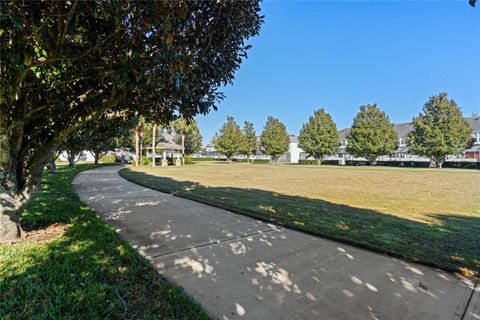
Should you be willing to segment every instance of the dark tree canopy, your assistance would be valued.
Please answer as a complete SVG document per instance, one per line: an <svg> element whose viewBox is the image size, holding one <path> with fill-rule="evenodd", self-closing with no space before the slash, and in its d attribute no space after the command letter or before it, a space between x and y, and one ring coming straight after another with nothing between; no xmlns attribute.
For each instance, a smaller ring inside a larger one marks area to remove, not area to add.
<svg viewBox="0 0 480 320"><path fill-rule="evenodd" d="M299 137L299 147L306 151L311 156L317 159L319 165L325 156L333 154L338 150L339 144L339 137L336 126L329 114L322 108L314 112L313 116L310 117L307 123L303 124Z"/></svg>
<svg viewBox="0 0 480 320"><path fill-rule="evenodd" d="M217 151L221 154L225 155L229 161L233 155L242 153L242 148L244 144L244 136L240 127L236 122L232 116L228 116L226 121L220 129L218 133L216 133L213 139L214 144Z"/></svg>
<svg viewBox="0 0 480 320"><path fill-rule="evenodd" d="M166 123L180 116L190 119L196 115L208 113L224 95L217 88L231 82L249 46L244 41L258 33L262 20L258 1L99 1L73 1L3 1L0 10L0 190L4 195L1 200L0 230L6 230L5 212L15 221L38 183L45 163L51 151L56 149L62 141L89 121L97 119L107 112L121 112L144 116L150 121Z"/></svg>
<svg viewBox="0 0 480 320"><path fill-rule="evenodd" d="M366 157L370 164L374 164L377 158L382 155L388 155L394 152L397 138L393 126L385 112L381 111L376 104L369 105L362 105L359 112L354 119L350 134L347 138L348 143L347 147L347 151L353 155L359 157Z"/></svg>
<svg viewBox="0 0 480 320"><path fill-rule="evenodd" d="M269 116L264 126L262 133L260 137L260 148L265 154L270 155L274 163L282 155L286 153L288 150L290 139L285 125L277 119L271 116Z"/></svg>
<svg viewBox="0 0 480 320"><path fill-rule="evenodd" d="M437 167L441 167L447 156L452 155L460 154L471 140L471 128L467 122L463 117L459 108L453 99L448 99L447 93L441 93L431 97L425 104L423 108L423 112L413 119L413 130L409 135L407 140L410 150L418 154L431 158Z"/></svg>

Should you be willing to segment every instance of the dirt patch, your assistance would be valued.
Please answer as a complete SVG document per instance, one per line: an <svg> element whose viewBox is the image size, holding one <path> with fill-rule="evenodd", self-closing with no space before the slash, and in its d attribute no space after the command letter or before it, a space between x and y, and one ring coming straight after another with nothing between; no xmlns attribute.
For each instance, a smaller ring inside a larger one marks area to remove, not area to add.
<svg viewBox="0 0 480 320"><path fill-rule="evenodd" d="M64 224L56 223L40 229L34 229L23 232L20 238L9 243L37 242L44 242L52 240L63 235L69 226L70 225Z"/></svg>

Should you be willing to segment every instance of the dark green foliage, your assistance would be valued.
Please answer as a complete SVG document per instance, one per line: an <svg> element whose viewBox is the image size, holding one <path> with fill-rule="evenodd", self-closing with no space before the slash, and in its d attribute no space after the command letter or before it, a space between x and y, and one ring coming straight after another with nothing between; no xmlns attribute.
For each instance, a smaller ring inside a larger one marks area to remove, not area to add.
<svg viewBox="0 0 480 320"><path fill-rule="evenodd" d="M161 278L148 261L142 257L92 210L82 203L71 187L72 178L79 171L95 167L91 165L80 164L73 169L60 165L56 175L44 175L41 188L22 215L22 223L24 227L30 229L34 227L63 223L71 225L64 235L50 242L29 242L0 246L0 318L6 320L13 319L186 319L208 319L208 317L196 303L179 288Z"/></svg>
<svg viewBox="0 0 480 320"><path fill-rule="evenodd" d="M242 154L247 155L248 160L250 156L251 155L255 155L257 150L257 137L252 123L248 121L245 121L244 124L243 130L244 140L244 144L242 147Z"/></svg>
<svg viewBox="0 0 480 320"><path fill-rule="evenodd" d="M452 161L448 161L444 162L442 167L447 168L453 168L472 169L480 169L480 162L470 162Z"/></svg>
<svg viewBox="0 0 480 320"><path fill-rule="evenodd" d="M287 152L290 139L286 129L285 125L277 119L271 116L269 116L264 126L263 131L260 137L260 147L262 151L266 154L271 156L272 160L275 162L279 157Z"/></svg>
<svg viewBox="0 0 480 320"><path fill-rule="evenodd" d="M80 152L84 150L90 151L94 156L94 163L98 163L99 159L108 151L112 151L116 148L129 147L132 133L139 120L135 117L109 116L104 116L99 119L84 124L77 132L73 133L66 139L60 145L59 149L66 152L71 166L73 166L75 159Z"/></svg>
<svg viewBox="0 0 480 320"><path fill-rule="evenodd" d="M388 155L394 152L396 145L396 134L393 128L393 124L391 124L387 115L374 104L373 105L367 104L369 105L362 105L359 112L354 119L353 125L350 133L347 138L348 143L347 147L347 151L351 154L357 157L366 157L370 164L374 164L377 158L382 155Z"/></svg>
<svg viewBox="0 0 480 320"><path fill-rule="evenodd" d="M299 160L298 163L300 165L318 165L318 161L316 160ZM334 165L339 165L339 161L337 160L326 160L321 162L323 163L321 164Z"/></svg>
<svg viewBox="0 0 480 320"><path fill-rule="evenodd" d="M0 173L0 190L7 196L0 199L13 221L39 182L45 164L61 142L88 122L98 119L103 115L120 113L126 116L144 116L149 122L168 123L180 116L191 120L196 114L207 114L224 96L219 87L232 83L236 71L247 54L247 39L259 33L262 18L258 1L112 1L23 1L20 6L18 1L2 1L0 8L1 41L0 52ZM0 227L6 218L0 215Z"/></svg>
<svg viewBox="0 0 480 320"><path fill-rule="evenodd" d="M339 138L336 126L329 114L325 112L323 108L314 112L314 115L310 117L309 122L304 124L303 125L298 138L299 142L299 147L317 160L319 165L325 156L336 153L340 144L339 142Z"/></svg>
<svg viewBox="0 0 480 320"><path fill-rule="evenodd" d="M182 145L182 133L184 136L184 142L185 154L189 155L193 153L197 152L201 149L202 143L202 137L200 133L200 130L195 120L188 122L184 119L177 119L171 123L172 130L175 132L174 141L177 144Z"/></svg>
<svg viewBox="0 0 480 320"><path fill-rule="evenodd" d="M468 123L463 117L459 108L453 99L448 99L447 93L440 93L439 95L433 96L426 102L423 108L423 112L413 119L413 130L409 135L407 140L410 150L418 154L431 158L435 163L437 167L441 167L447 156L452 155L460 154L471 140L471 129Z"/></svg>
<svg viewBox="0 0 480 320"><path fill-rule="evenodd" d="M211 157L195 157L191 159L194 161L218 161L218 159Z"/></svg>
<svg viewBox="0 0 480 320"><path fill-rule="evenodd" d="M228 115L226 123L222 126L217 134L216 133L213 139L213 142L218 153L226 156L229 161L234 154L240 154L244 145L244 136L239 126L235 121L233 117L229 116Z"/></svg>
<svg viewBox="0 0 480 320"><path fill-rule="evenodd" d="M113 151L117 148L124 148L131 147L131 139L133 131L138 122L138 118L134 117L116 116L105 116L100 119L87 123L83 129L80 132L86 145L86 150L91 151L95 158L95 163L97 163L99 158L103 156L108 151Z"/></svg>

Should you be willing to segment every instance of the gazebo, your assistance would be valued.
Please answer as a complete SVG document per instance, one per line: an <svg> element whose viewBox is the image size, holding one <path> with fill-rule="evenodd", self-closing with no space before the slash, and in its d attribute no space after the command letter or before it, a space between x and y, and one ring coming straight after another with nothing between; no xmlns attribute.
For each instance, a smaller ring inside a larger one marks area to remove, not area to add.
<svg viewBox="0 0 480 320"><path fill-rule="evenodd" d="M172 158L174 157L174 152L176 152L176 158L175 165L179 167L182 163L181 157L183 153L183 149L181 145L176 144L172 142L163 141L159 141L161 142L156 143L155 148L152 150L152 147L148 147L144 149L149 150L151 150L153 154L153 158L155 159L155 155L157 154L157 151L160 151L162 155L161 162L161 166L168 166L167 155L169 153L170 153Z"/></svg>

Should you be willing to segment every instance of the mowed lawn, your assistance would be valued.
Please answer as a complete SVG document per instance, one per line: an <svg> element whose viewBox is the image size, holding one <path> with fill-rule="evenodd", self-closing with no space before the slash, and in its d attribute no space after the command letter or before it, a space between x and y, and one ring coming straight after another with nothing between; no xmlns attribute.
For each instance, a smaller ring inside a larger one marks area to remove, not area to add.
<svg viewBox="0 0 480 320"><path fill-rule="evenodd" d="M156 272L148 261L141 256L92 210L83 203L72 189L71 182L75 174L83 170L96 167L92 165L80 164L73 169L66 166L59 166L57 175L45 174L39 191L27 207L22 216L23 228L34 229L60 223L68 226L64 233L49 241L41 242L24 242L0 245L0 319L175 319L210 319L201 307L180 288L166 281Z"/></svg>
<svg viewBox="0 0 480 320"><path fill-rule="evenodd" d="M121 175L130 180L155 189L206 202L322 236L339 240L453 271L458 270L467 274L480 271L480 172L475 170L391 168L381 167L301 166L293 165L273 165L237 163L207 162L181 167L158 168L147 167L123 169Z"/></svg>

